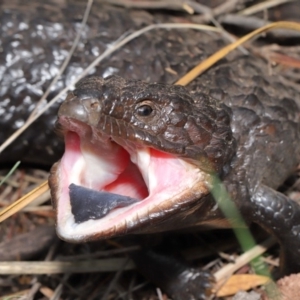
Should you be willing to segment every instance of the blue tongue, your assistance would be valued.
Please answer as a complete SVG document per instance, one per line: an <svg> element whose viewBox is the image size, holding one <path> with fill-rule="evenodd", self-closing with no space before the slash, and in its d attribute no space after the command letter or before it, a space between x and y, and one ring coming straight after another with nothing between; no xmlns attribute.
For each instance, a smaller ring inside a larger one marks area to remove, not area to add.
<svg viewBox="0 0 300 300"><path fill-rule="evenodd" d="M138 202L138 200L130 197L125 196L102 191L98 191L77 185L73 184L70 184L69 189L69 193L72 210L76 223L81 223L87 221L91 219L100 219L107 215L110 211L117 207L125 207L131 204Z"/></svg>

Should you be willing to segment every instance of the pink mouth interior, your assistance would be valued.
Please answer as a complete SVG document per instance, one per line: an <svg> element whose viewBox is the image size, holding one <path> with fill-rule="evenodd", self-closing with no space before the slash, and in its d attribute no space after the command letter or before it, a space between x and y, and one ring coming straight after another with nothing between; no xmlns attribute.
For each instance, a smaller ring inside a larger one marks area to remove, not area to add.
<svg viewBox="0 0 300 300"><path fill-rule="evenodd" d="M98 149L91 146L84 151L89 151L91 155L98 155L101 153L101 157L103 157L103 161L102 165L106 170L104 176L98 177L96 173L91 180L91 173L87 174L90 170L83 171L79 174L72 174L76 176L70 176L74 169L74 165L83 157L79 135L74 132L70 131L65 134L65 154L61 161L63 177L65 179L70 179L64 181L63 190L64 197L66 197L69 192L69 185L74 182L73 178L78 178L76 184L91 188L100 191L105 191L130 197L139 200L146 198L149 194L148 189L137 166L130 161L130 156L126 150L114 142L110 141L106 142L111 144L109 148L106 147L98 150L100 153L95 153ZM94 173L98 171L97 169L102 168L100 163L92 172Z"/></svg>
<svg viewBox="0 0 300 300"><path fill-rule="evenodd" d="M59 184L54 200L57 208L57 230L60 237L69 241L77 241L92 240L98 236L111 236L114 232L119 234L121 230L126 230L142 222L152 222L154 218L158 218L173 210L178 209L191 198L195 199L200 192L196 186L203 180L203 176L197 167L172 154L167 153L119 138L111 137L96 129L73 119L60 117L59 121L65 129L65 152L57 169ZM101 192L106 192L132 198L138 200L122 207L116 206L104 216L97 219L91 218L80 223L75 223L72 211L69 187L71 184Z"/></svg>

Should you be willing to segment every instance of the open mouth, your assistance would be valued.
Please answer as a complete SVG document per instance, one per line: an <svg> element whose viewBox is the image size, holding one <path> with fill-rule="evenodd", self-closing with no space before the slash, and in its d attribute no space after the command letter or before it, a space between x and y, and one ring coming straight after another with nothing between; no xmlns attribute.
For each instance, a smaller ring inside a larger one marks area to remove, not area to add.
<svg viewBox="0 0 300 300"><path fill-rule="evenodd" d="M110 237L131 232L138 232L147 225L146 231L150 233L153 222L170 218L187 203L198 198L204 191L198 188L205 180L203 173L195 166L172 154L167 153L118 137L109 136L95 128L73 118L59 116L59 123L63 128L65 140L65 153L60 162L53 167L50 178L53 202L57 212L57 231L60 237L69 241L84 241Z"/></svg>
<svg viewBox="0 0 300 300"><path fill-rule="evenodd" d="M138 81L127 81L116 75L104 79L99 77L87 77L77 84L76 89L69 93L59 110L57 123L64 136L65 142L65 152L61 160L52 167L49 181L56 217L57 233L62 239L73 242L77 242L102 239L126 234L149 233L179 229L197 225L204 221L194 211L210 210L215 202L205 200L209 194L211 162L218 167L223 161L219 154L223 152L224 138L230 142L230 128L222 110L214 111L214 104L210 104L209 99L204 97L197 105L197 118L192 112L191 107L194 103L190 95L180 87L157 84L149 84ZM212 130L220 134L212 134Z"/></svg>

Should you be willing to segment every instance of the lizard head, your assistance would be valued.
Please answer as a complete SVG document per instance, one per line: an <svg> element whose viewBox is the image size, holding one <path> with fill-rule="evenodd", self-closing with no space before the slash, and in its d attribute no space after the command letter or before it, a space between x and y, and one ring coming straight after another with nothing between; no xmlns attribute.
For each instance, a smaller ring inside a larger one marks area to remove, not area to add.
<svg viewBox="0 0 300 300"><path fill-rule="evenodd" d="M65 139L65 152L61 160L53 166L49 180L53 202L57 215L57 233L65 240L78 242L105 238L130 233L161 231L188 226L187 218L197 209L204 209L205 203L204 199L209 193L209 177L212 172L222 173L232 156L234 141L230 127L230 117L226 109L220 106L208 96L198 91L190 93L183 87L174 85L150 84L137 81L127 81L117 76L104 79L97 77L89 77L79 82L74 91L69 93L59 110L57 124Z"/></svg>

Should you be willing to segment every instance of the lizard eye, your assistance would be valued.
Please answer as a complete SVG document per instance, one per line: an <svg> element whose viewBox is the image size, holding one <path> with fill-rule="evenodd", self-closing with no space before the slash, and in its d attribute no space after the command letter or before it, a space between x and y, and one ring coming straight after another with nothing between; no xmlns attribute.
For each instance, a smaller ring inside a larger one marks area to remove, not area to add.
<svg viewBox="0 0 300 300"><path fill-rule="evenodd" d="M136 110L137 114L142 117L145 117L150 116L153 111L152 107L148 105L143 105L139 106Z"/></svg>
<svg viewBox="0 0 300 300"><path fill-rule="evenodd" d="M155 114L155 109L153 104L152 101L148 100L141 101L143 102L138 103L135 109L136 116L139 117L143 118L146 117L153 117L156 113Z"/></svg>

